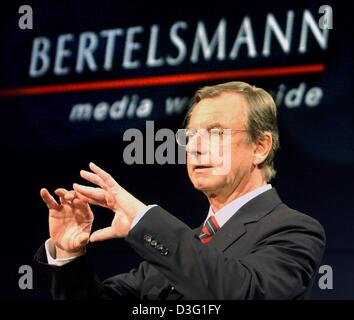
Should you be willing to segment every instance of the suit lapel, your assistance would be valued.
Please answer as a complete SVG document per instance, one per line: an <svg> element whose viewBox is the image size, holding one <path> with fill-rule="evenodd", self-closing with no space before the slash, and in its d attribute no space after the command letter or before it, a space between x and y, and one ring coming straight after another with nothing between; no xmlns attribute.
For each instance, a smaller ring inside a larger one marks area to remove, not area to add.
<svg viewBox="0 0 354 320"><path fill-rule="evenodd" d="M247 203L236 212L212 238L205 246L210 245L217 247L219 250L224 251L247 232L245 225L248 223L254 222L259 220L273 210L281 201L275 189L273 188L256 197ZM174 295L169 294L167 299L178 299L182 298L182 294L174 291ZM202 226L194 229L195 237L199 239L198 237L201 231Z"/></svg>
<svg viewBox="0 0 354 320"><path fill-rule="evenodd" d="M240 238L246 233L246 229L242 220L236 214L227 221L223 226L211 239L208 244L212 245L216 247L222 251L226 250L229 246Z"/></svg>
<svg viewBox="0 0 354 320"><path fill-rule="evenodd" d="M275 189L273 188L256 197L247 203L236 212L211 239L208 244L212 245L216 247L222 251L224 251L233 243L242 237L247 231L245 225L248 223L254 222L259 220L273 210L281 201Z"/></svg>

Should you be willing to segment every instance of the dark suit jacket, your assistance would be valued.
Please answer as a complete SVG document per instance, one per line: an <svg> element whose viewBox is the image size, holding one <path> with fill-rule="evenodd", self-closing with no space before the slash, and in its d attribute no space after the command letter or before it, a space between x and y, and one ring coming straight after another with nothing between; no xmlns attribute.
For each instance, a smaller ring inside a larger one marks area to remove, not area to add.
<svg viewBox="0 0 354 320"><path fill-rule="evenodd" d="M60 267L48 265L44 245L38 250L35 259L51 280L51 293L55 299L114 299L124 297L143 299L299 299L308 298L325 246L325 233L320 224L311 217L289 208L281 201L274 188L256 197L242 207L214 236L207 244L202 244L198 238L200 228L193 230L161 207L153 207L130 232L125 239L130 245L145 261L128 273L116 275L102 282L98 280L86 255L80 257L66 265Z"/></svg>

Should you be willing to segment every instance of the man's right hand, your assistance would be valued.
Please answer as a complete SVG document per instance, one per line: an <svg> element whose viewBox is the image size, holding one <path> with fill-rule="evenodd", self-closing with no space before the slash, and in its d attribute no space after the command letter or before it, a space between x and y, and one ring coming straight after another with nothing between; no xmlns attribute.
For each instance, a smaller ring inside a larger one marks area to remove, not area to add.
<svg viewBox="0 0 354 320"><path fill-rule="evenodd" d="M89 240L94 217L92 212L88 203L75 196L75 191L68 191L62 188L55 190L55 194L60 197L60 204L58 204L54 197L49 193L47 189L44 188L40 190L40 194L43 200L49 209L49 231L51 240L56 249L56 259L63 259L77 256L83 253L85 247ZM68 200L65 198L70 198L73 200Z"/></svg>

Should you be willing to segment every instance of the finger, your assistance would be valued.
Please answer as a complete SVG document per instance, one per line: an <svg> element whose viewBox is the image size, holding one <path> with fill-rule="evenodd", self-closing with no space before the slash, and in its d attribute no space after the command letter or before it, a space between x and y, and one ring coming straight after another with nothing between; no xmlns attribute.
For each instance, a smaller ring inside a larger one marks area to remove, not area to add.
<svg viewBox="0 0 354 320"><path fill-rule="evenodd" d="M76 197L82 201L87 202L92 201L92 199L90 199L84 196L84 195L77 191L75 191L75 193Z"/></svg>
<svg viewBox="0 0 354 320"><path fill-rule="evenodd" d="M107 187L104 181L98 175L91 172L89 172L85 170L81 170L80 172L80 176L86 180L90 182L99 186L104 189L107 189Z"/></svg>
<svg viewBox="0 0 354 320"><path fill-rule="evenodd" d="M89 166L91 170L99 176L104 182L108 188L111 188L119 184L112 178L110 174L109 174L105 171L92 162L90 162Z"/></svg>
<svg viewBox="0 0 354 320"><path fill-rule="evenodd" d="M78 199L82 201L87 203L96 205L100 205L102 206L103 204L85 196L79 192L75 191L75 192L77 199Z"/></svg>
<svg viewBox="0 0 354 320"><path fill-rule="evenodd" d="M46 188L42 188L40 191L40 194L43 200L46 204L49 209L56 209L60 206L59 205L55 199L49 192Z"/></svg>
<svg viewBox="0 0 354 320"><path fill-rule="evenodd" d="M55 190L55 194L59 196L60 197L60 201L62 204L71 203L71 197L67 197L70 195L70 191L67 190L63 188L59 188Z"/></svg>
<svg viewBox="0 0 354 320"><path fill-rule="evenodd" d="M70 192L64 188L58 188L55 190L55 194L57 194L59 196L63 197Z"/></svg>
<svg viewBox="0 0 354 320"><path fill-rule="evenodd" d="M67 194L66 193L64 197L66 200L70 200L70 201L74 200L77 196L76 192L74 190L70 190Z"/></svg>
<svg viewBox="0 0 354 320"><path fill-rule="evenodd" d="M84 186L76 183L74 183L73 186L74 190L86 197L92 200L96 201L101 202L105 201L105 191L100 188L96 188Z"/></svg>
<svg viewBox="0 0 354 320"><path fill-rule="evenodd" d="M108 227L96 231L91 234L90 239L91 242L102 241L114 238L116 237L115 235L112 227Z"/></svg>

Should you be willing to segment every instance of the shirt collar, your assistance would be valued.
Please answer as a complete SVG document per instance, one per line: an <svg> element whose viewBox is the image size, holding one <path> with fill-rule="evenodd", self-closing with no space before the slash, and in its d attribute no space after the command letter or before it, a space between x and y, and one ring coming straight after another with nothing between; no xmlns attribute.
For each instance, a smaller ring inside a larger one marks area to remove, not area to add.
<svg viewBox="0 0 354 320"><path fill-rule="evenodd" d="M221 228L241 207L254 198L264 192L271 189L272 188L271 184L267 184L262 186L261 186L249 192L234 200L222 208L214 214L213 210L212 209L210 205L209 210L209 212L207 217L206 220L212 215L214 215L220 227Z"/></svg>

